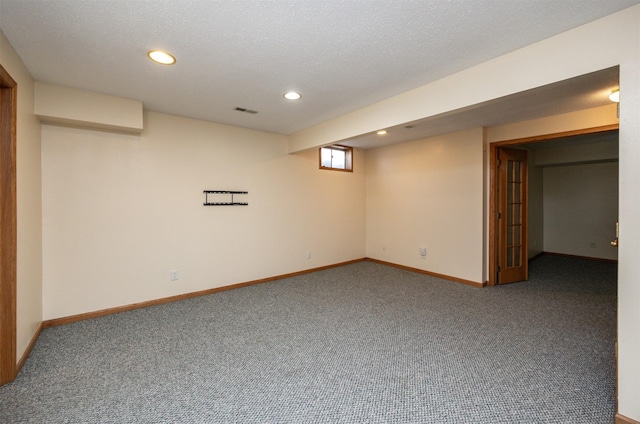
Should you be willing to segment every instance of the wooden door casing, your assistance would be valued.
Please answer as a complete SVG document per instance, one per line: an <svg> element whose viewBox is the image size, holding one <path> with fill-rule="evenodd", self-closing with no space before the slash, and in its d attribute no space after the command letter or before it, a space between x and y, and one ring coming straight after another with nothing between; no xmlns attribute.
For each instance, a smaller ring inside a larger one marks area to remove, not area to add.
<svg viewBox="0 0 640 424"><path fill-rule="evenodd" d="M0 238L0 385L7 383L16 378L16 289L17 251L17 210L16 187L16 122L17 84L0 65Z"/></svg>

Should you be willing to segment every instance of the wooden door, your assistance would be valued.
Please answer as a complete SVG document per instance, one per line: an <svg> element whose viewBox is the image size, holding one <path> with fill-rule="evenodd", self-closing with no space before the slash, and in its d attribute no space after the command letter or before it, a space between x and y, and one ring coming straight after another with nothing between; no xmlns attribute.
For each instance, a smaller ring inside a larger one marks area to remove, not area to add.
<svg viewBox="0 0 640 424"><path fill-rule="evenodd" d="M498 230L497 279L498 284L502 284L526 280L528 279L527 213L527 151L514 149L498 148L496 153L498 182L497 188L498 206L497 226Z"/></svg>

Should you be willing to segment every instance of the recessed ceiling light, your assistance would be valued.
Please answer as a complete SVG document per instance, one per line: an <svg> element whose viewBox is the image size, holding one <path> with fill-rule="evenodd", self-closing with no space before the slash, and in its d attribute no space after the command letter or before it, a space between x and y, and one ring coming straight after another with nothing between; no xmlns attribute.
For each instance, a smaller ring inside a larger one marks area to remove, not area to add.
<svg viewBox="0 0 640 424"><path fill-rule="evenodd" d="M375 133L378 135L383 135L387 134L387 131L385 130L380 130Z"/></svg>
<svg viewBox="0 0 640 424"><path fill-rule="evenodd" d="M161 64L168 65L173 65L176 61L175 57L168 53L160 50L150 50L147 54L150 59L155 62Z"/></svg>
<svg viewBox="0 0 640 424"><path fill-rule="evenodd" d="M300 93L292 91L291 91L284 94L283 97L288 100L297 100L301 98L302 97Z"/></svg>
<svg viewBox="0 0 640 424"><path fill-rule="evenodd" d="M613 102L619 102L619 89L616 89L612 91L609 97L609 99Z"/></svg>

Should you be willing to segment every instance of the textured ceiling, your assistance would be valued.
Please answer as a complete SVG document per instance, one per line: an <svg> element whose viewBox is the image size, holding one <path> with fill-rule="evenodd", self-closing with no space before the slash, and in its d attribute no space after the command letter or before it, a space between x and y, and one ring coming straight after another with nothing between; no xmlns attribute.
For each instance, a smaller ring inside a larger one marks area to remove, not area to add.
<svg viewBox="0 0 640 424"><path fill-rule="evenodd" d="M283 134L292 133L435 80L636 4L639 0L302 0L237 0L233 1L181 0L0 0L0 27L36 80L144 101L146 109ZM177 64L169 67L152 64L145 53L154 48L166 49L177 57ZM304 97L298 102L285 101L281 94L290 89L299 90ZM235 111L236 106L259 111L254 115Z"/></svg>

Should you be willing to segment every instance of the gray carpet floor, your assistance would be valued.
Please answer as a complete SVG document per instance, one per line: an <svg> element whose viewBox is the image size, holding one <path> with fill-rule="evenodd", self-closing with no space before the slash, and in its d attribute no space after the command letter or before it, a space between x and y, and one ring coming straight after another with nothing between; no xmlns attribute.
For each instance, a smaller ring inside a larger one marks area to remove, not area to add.
<svg viewBox="0 0 640 424"><path fill-rule="evenodd" d="M613 423L615 401L616 264L544 255L531 263L531 281L481 289L369 262L359 263L244 288L47 329L42 334L17 380L0 388L0 423L491 423Z"/></svg>

